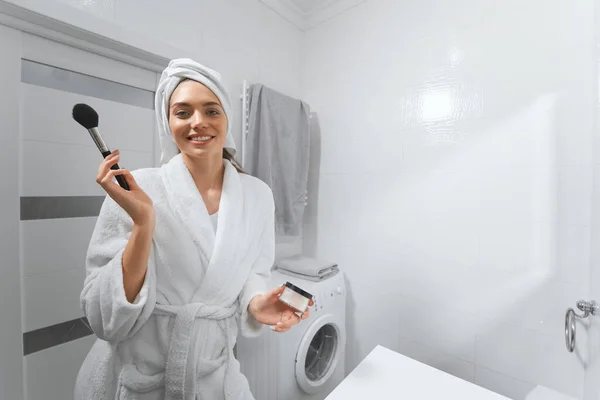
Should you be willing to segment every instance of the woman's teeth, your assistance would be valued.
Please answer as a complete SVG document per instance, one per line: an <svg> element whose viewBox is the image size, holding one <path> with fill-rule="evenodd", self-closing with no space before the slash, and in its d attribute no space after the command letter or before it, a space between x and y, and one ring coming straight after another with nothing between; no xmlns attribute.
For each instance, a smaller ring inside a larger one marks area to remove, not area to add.
<svg viewBox="0 0 600 400"><path fill-rule="evenodd" d="M212 138L211 136L204 136L202 137L194 137L190 138L190 140L195 141L204 141L208 140Z"/></svg>

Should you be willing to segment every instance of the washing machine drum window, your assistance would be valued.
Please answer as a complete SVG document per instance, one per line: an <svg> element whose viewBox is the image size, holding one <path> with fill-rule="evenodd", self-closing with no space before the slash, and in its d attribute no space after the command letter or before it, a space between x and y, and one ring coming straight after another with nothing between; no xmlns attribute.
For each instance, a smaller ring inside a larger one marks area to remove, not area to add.
<svg viewBox="0 0 600 400"><path fill-rule="evenodd" d="M297 354L295 369L297 382L300 388L305 392L311 394L316 393L326 385L331 378L333 374L337 369L342 352L345 347L345 333L342 329L341 321L335 316L331 314L327 314L322 316L312 323L305 333L300 343Z"/></svg>
<svg viewBox="0 0 600 400"><path fill-rule="evenodd" d="M318 381L324 378L331 367L336 351L339 338L336 330L333 325L328 324L321 327L317 332L311 341L306 355L305 368L306 377L311 381Z"/></svg>

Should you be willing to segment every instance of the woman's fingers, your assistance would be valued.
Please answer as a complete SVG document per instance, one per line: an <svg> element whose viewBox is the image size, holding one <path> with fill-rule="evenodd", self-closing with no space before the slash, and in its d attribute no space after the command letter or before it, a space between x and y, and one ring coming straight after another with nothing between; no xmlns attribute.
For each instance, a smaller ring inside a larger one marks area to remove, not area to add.
<svg viewBox="0 0 600 400"><path fill-rule="evenodd" d="M282 312L280 320L277 324L270 326L271 330L278 332L285 332L291 329L293 326L310 317L310 311L309 307L314 305L314 301L311 299L307 308L303 313L299 313L289 306L287 306L285 311ZM285 289L285 285L283 285L274 289L267 293L268 299L271 301L279 301L279 298Z"/></svg>
<svg viewBox="0 0 600 400"><path fill-rule="evenodd" d="M284 290L285 290L285 286L281 285L283 286L278 287L273 289L272 292L276 297L280 297Z"/></svg>
<svg viewBox="0 0 600 400"><path fill-rule="evenodd" d="M105 178L109 172L115 170L111 170L112 166L118 163L120 156L119 150L115 150L115 151L105 158L103 160L99 167L96 179L96 182L101 185L106 182Z"/></svg>
<svg viewBox="0 0 600 400"><path fill-rule="evenodd" d="M116 170L112 170L108 173L113 177L109 180L111 180L117 176L122 175L126 181L129 186L130 191L135 190L139 188L136 181L131 173L128 169L122 168L123 169Z"/></svg>
<svg viewBox="0 0 600 400"><path fill-rule="evenodd" d="M126 169L122 169L122 171L124 171L122 175L123 175L128 185L130 190L135 190L139 188L133 176L130 171Z"/></svg>
<svg viewBox="0 0 600 400"><path fill-rule="evenodd" d="M290 329L301 321L301 319L297 314L292 312L288 315L283 314L285 315L282 316L282 320L275 325L275 329L273 329L277 332L284 332Z"/></svg>
<svg viewBox="0 0 600 400"><path fill-rule="evenodd" d="M304 320L310 317L310 310L308 307L305 312L301 314L301 320Z"/></svg>
<svg viewBox="0 0 600 400"><path fill-rule="evenodd" d="M286 326L281 323L276 324L270 328L276 332L280 333L288 331L291 328Z"/></svg>
<svg viewBox="0 0 600 400"><path fill-rule="evenodd" d="M289 321L284 322L283 321L279 327L284 331L284 332L291 329L292 327L300 322L300 317L295 314L294 315Z"/></svg>
<svg viewBox="0 0 600 400"><path fill-rule="evenodd" d="M106 186L105 185L113 184L119 186L112 180L118 175L125 175L129 172L125 169L111 170L113 169L111 169L104 177L101 182L101 183L105 188Z"/></svg>
<svg viewBox="0 0 600 400"><path fill-rule="evenodd" d="M280 297L283 292L285 288L285 287L281 286L273 289L266 293L265 296L266 299L268 304L274 304L278 302Z"/></svg>
<svg viewBox="0 0 600 400"><path fill-rule="evenodd" d="M114 180L117 175L122 175L129 186L130 190L134 190L139 189L138 185L130 171L122 168L118 169L112 169L120 160L120 150L115 150L103 160L99 167L96 182L102 186L105 190L111 194L115 194L120 190L115 188L115 186L119 186Z"/></svg>

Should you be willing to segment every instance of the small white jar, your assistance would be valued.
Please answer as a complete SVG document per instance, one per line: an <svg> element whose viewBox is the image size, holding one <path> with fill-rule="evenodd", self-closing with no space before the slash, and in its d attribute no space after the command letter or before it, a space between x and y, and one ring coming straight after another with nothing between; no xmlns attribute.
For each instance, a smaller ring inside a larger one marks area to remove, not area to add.
<svg viewBox="0 0 600 400"><path fill-rule="evenodd" d="M313 296L309 293L294 285L286 281L284 290L280 297L280 301L281 301L299 312L304 313L307 308L309 303Z"/></svg>

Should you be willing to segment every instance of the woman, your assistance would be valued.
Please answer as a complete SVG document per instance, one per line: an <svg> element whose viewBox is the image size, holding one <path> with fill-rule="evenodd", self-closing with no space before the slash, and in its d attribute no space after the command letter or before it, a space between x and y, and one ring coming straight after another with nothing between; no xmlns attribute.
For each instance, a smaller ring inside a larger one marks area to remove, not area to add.
<svg viewBox="0 0 600 400"><path fill-rule="evenodd" d="M271 189L261 181L242 172L233 158L235 148L231 135L229 99L217 73L188 59L172 60L161 76L155 102L162 154L162 167L133 171L109 169L120 161L118 150L102 161L96 180L108 194L100 212L87 255L87 274L81 296L82 307L93 331L99 337L81 367L75 389L75 400L116 399L254 399L232 353L239 321L244 336L257 335L263 324L278 332L284 332L310 315L308 310L300 317L277 299L284 287L266 291L265 286L274 258L274 204ZM131 189L127 192L114 182L114 176L124 175Z"/></svg>

